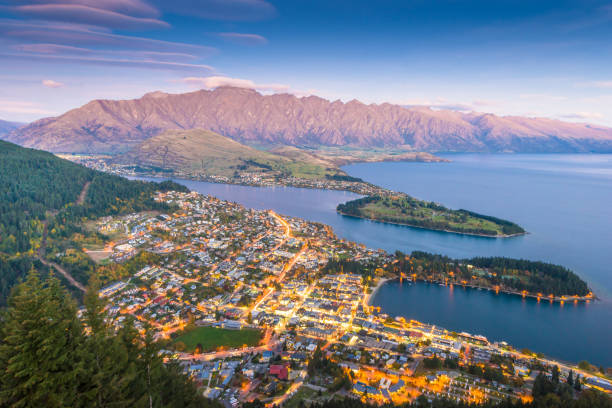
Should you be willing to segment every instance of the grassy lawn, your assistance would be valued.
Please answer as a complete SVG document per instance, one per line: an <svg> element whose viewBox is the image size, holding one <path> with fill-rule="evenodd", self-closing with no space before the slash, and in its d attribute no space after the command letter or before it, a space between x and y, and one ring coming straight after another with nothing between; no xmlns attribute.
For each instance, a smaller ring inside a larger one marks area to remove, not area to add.
<svg viewBox="0 0 612 408"><path fill-rule="evenodd" d="M198 343L202 345L204 351L211 351L215 350L219 347L230 348L236 348L241 347L246 344L248 346L254 346L258 345L262 337L262 333L260 330L252 329L233 330L210 327L199 327L188 332L184 333L175 339L175 342L183 342L186 346L186 350L193 351L196 347Z"/></svg>

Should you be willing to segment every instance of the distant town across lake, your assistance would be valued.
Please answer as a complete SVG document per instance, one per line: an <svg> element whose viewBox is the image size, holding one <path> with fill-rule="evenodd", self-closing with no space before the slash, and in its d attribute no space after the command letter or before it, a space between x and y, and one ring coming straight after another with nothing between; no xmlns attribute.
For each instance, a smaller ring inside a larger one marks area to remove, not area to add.
<svg viewBox="0 0 612 408"><path fill-rule="evenodd" d="M439 307L449 302L449 288L437 286L422 297L425 286L397 289L394 282L388 283L373 301L385 312L444 326L454 330L476 331L492 340L505 340L517 346L532 348L559 358L573 361L592 358L594 363L612 365L612 353L608 351L612 330L612 256L610 252L612 218L612 155L515 155L443 154L452 163L369 163L348 165L344 168L350 175L387 188L405 192L417 198L439 202L451 208L460 208L492 215L515 222L524 227L530 234L506 239L483 238L381 223L336 214L337 204L360 197L354 193L281 187L261 188L177 180L193 190L260 209L270 208L280 213L325 223L333 227L339 236L376 248L409 252L419 250L461 258L477 256L504 256L551 262L568 267L586 280L602 300L587 305L563 307L526 302L519 297L503 300L508 295L497 295L484 291L453 289L454 302L446 308ZM450 317L455 312L467 317L451 325ZM484 307L494 315L481 316ZM558 338L565 338L561 348Z"/></svg>

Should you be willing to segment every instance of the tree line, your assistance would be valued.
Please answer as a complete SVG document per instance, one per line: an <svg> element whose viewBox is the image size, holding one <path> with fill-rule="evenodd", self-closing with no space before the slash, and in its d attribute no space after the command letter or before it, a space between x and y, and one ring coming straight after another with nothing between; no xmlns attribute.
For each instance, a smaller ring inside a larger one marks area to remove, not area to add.
<svg viewBox="0 0 612 408"><path fill-rule="evenodd" d="M145 327L143 336L136 328L133 321L129 318L116 330L104 310L104 302L98 295L96 282L92 284L85 297L85 308L80 319L77 315L77 305L55 277L41 278L32 270L24 282L16 286L0 319L0 407L208 407L221 408L220 404L206 399L198 392L193 382L185 376L176 364L165 364L160 354L160 345L154 341L150 330Z"/></svg>
<svg viewBox="0 0 612 408"><path fill-rule="evenodd" d="M484 281L493 286L498 285L509 290L520 291L524 290L530 293L536 293L573 296L572 295L584 296L591 292L586 282L569 269L562 266L544 262L502 257L477 257L466 259L454 259L447 256L419 251L413 251L409 257L399 251L395 254L398 261L396 266L399 272L410 274L417 274L418 278L426 279L429 275L439 279L448 278L455 281L465 280L469 282L480 267L488 272L476 278Z"/></svg>
<svg viewBox="0 0 612 408"><path fill-rule="evenodd" d="M11 143L0 141L0 273L0 307L4 304L10 288L22 278L36 260L38 250L43 243L45 231L52 246L62 251L71 245L80 252L80 248L69 242L72 235L78 233L83 235L92 234L81 227L83 220L146 210L168 210L169 206L154 201L154 192L171 190L188 191L184 186L172 182L154 183L127 180L121 177L96 171L57 157L48 152L23 148ZM77 265L74 272L82 283L87 283L89 272ZM84 201L81 205L75 204L86 183L90 183ZM37 268L44 274L44 268L37 264Z"/></svg>

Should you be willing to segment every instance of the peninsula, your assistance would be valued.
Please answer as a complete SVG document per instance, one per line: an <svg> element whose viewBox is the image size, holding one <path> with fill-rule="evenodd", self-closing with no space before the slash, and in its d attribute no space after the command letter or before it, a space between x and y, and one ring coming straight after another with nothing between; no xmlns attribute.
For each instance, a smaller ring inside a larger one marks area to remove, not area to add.
<svg viewBox="0 0 612 408"><path fill-rule="evenodd" d="M61 300L73 304L73 300L51 276L50 267L60 272L60 280L87 309L79 320L74 305L66 308L72 315L68 339L89 339L83 332L83 322L92 328L98 316L108 325L104 332L131 340L125 346L132 350L142 337L144 347L155 347L156 367L163 374L184 382L191 395L210 398L198 406L246 406L255 399L268 406L297 406L307 395L321 402L335 393L349 399L399 404L422 396L437 399L451 396L461 403L509 400L516 403L538 397L529 379L529 372L558 373L578 384L577 399L591 390L605 390L611 386L610 379L586 362L566 364L475 335L452 332L441 327L384 314L368 304L368 294L386 278L403 277L492 287L497 282L501 290L551 293L556 296L590 296L587 284L566 268L542 263L502 258L455 259L415 252L409 256L372 249L337 237L328 226L268 211L249 209L235 203L187 191L185 187L168 182L160 184L132 181L86 169L44 153L0 142L0 190L5 196L0 229L9 233L0 246L0 268L9 319L0 323L0 340L19 352L51 331L56 338L65 338L65 326L54 326L45 331L30 329L32 321L55 321L36 317ZM31 336L4 335L19 325L26 325ZM24 309L26 295L45 307ZM11 211L11 200L21 203L20 212ZM0 361L4 379L11 373ZM129 370L118 364L118 377ZM164 386L159 385L160 398L166 395ZM69 350L80 349L71 343Z"/></svg>
<svg viewBox="0 0 612 408"><path fill-rule="evenodd" d="M398 224L433 230L488 237L511 237L527 233L523 228L512 222L494 217L488 216L465 210L453 210L436 203L419 200L402 193L385 192L387 194L380 194L363 197L337 206L337 211L344 215L368 219L381 222Z"/></svg>
<svg viewBox="0 0 612 408"><path fill-rule="evenodd" d="M582 302L596 299L585 281L573 272L563 266L537 261L499 257L478 257L467 259L453 259L446 256L418 251L413 251L408 257L398 250L395 255L396 259L390 264L386 268L390 275L408 279L435 282L447 285L458 285L535 298L539 300L547 300L551 302Z"/></svg>
<svg viewBox="0 0 612 408"><path fill-rule="evenodd" d="M146 140L128 152L114 156L66 155L61 156L95 169L126 176L145 176L170 177L220 183L256 186L282 186L349 191L366 197L337 206L338 211L346 215L443 231L492 237L507 237L525 233L521 227L508 221L463 210L454 211L439 204L419 200L405 194L386 189L349 175L341 169L341 165L357 162L396 161L442 162L447 161L427 153L397 151L386 149L373 150L328 148L324 149L312 149L282 146L255 148L208 130L197 129L193 130L170 130Z"/></svg>

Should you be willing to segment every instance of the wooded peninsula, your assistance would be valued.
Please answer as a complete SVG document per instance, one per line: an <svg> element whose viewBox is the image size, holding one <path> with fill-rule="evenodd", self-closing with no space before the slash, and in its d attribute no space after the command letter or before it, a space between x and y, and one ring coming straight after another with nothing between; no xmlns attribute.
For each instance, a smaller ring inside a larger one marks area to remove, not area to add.
<svg viewBox="0 0 612 408"><path fill-rule="evenodd" d="M527 233L523 228L512 222L494 217L480 214L466 210L453 210L436 203L419 200L403 193L389 194L368 196L337 205L337 211L344 215L368 219L381 222L398 224L434 230L489 237L509 237Z"/></svg>
<svg viewBox="0 0 612 408"><path fill-rule="evenodd" d="M499 257L476 257L468 259L453 259L446 256L418 251L414 251L408 256L398 251L394 262L387 266L389 272L415 280L419 280L489 289L501 292L510 293L554 301L582 301L595 299L586 282L573 272L563 266L537 261Z"/></svg>

